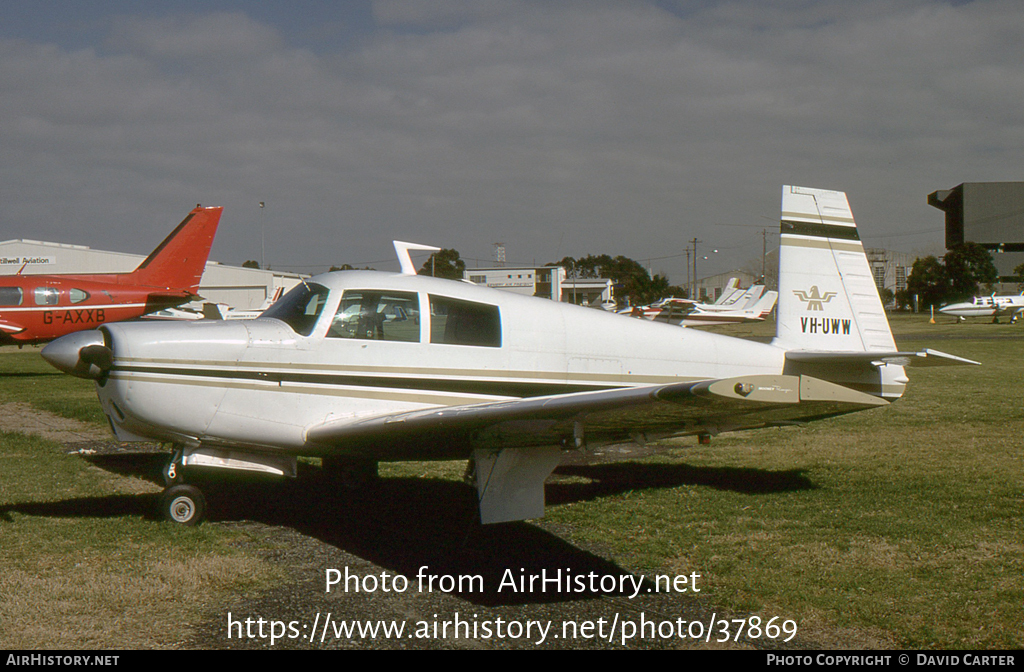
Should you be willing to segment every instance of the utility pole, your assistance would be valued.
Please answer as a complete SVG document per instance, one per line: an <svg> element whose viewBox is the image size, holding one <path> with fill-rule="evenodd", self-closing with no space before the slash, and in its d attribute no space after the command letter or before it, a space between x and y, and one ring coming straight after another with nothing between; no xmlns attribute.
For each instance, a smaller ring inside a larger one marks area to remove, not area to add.
<svg viewBox="0 0 1024 672"><path fill-rule="evenodd" d="M260 200L259 204L261 216L261 269L266 271L265 252L265 219L264 214L265 202Z"/></svg>
<svg viewBox="0 0 1024 672"><path fill-rule="evenodd" d="M763 241L762 264L762 269L761 280L763 284L766 284L766 258L767 236L767 228L763 228Z"/></svg>
<svg viewBox="0 0 1024 672"><path fill-rule="evenodd" d="M693 293L690 299L698 300L698 293L697 289L698 285L697 274L697 245L699 241L696 237L692 239L693 251Z"/></svg>
<svg viewBox="0 0 1024 672"><path fill-rule="evenodd" d="M691 252L688 244L686 249L687 261L686 267L687 269L687 287L690 294L688 298L692 299L691 274L691 256L690 258Z"/></svg>

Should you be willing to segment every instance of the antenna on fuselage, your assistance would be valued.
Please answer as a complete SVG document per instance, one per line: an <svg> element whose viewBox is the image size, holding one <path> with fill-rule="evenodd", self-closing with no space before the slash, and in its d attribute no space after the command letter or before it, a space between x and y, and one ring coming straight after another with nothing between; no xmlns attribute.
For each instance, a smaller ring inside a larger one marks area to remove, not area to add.
<svg viewBox="0 0 1024 672"><path fill-rule="evenodd" d="M412 262L409 250L422 250L436 252L441 251L441 248L413 243L398 241L392 241L401 266L401 274L416 275L417 273L416 269Z"/></svg>

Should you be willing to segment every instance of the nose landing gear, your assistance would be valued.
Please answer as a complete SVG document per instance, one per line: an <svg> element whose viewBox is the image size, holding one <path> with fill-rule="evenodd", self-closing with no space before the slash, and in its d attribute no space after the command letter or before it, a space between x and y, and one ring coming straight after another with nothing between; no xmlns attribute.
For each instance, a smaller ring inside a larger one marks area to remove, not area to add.
<svg viewBox="0 0 1024 672"><path fill-rule="evenodd" d="M170 521L189 526L196 526L204 519L207 507L205 497L197 487L184 484L176 484L165 489L161 498L161 507L163 516Z"/></svg>
<svg viewBox="0 0 1024 672"><path fill-rule="evenodd" d="M204 520L207 509L206 499L201 490L195 486L184 484L183 449L176 448L170 461L164 471L165 488L160 499L161 517L172 522L188 526L197 526Z"/></svg>

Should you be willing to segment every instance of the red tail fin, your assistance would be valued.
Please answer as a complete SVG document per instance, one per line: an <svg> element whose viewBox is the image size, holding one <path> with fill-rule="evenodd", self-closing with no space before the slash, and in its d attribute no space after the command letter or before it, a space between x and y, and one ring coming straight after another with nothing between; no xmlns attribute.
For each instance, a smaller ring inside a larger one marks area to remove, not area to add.
<svg viewBox="0 0 1024 672"><path fill-rule="evenodd" d="M197 206L138 267L131 275L132 283L171 290L186 291L197 295L199 285L222 212L223 207L203 207Z"/></svg>

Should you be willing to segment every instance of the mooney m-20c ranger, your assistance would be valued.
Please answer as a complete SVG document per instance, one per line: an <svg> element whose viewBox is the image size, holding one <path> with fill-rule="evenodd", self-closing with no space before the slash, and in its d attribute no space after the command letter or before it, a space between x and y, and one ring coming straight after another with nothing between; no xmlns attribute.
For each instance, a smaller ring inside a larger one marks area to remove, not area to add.
<svg viewBox="0 0 1024 672"><path fill-rule="evenodd" d="M1024 311L1024 292L1020 295L986 296L974 297L972 301L947 305L939 309L941 313L957 317L962 321L967 317L992 317L994 322L998 322L999 316L1009 316L1012 323L1016 321Z"/></svg>
<svg viewBox="0 0 1024 672"><path fill-rule="evenodd" d="M197 206L151 254L132 273L83 275L77 274L0 276L0 343L28 344L48 341L73 332L94 329L103 324L129 319L187 302L197 297L198 288L222 212L221 207L205 208Z"/></svg>
<svg viewBox="0 0 1024 672"><path fill-rule="evenodd" d="M176 446L166 471L165 514L181 523L196 523L206 507L202 491L184 482L192 469L252 470L293 476L298 455L374 475L378 461L471 459L482 523L536 518L544 513L544 482L568 450L686 435L705 437L726 431L793 424L886 405L904 392L907 364L967 363L941 353L897 351L844 193L785 186L783 193L778 327L774 341L765 344L653 322L457 282L416 275L405 244L396 243L404 272L398 274L352 271L319 275L293 289L258 319L243 321L114 324L64 337L46 347L42 356L65 372L95 380L102 406L118 439L170 442Z"/></svg>

